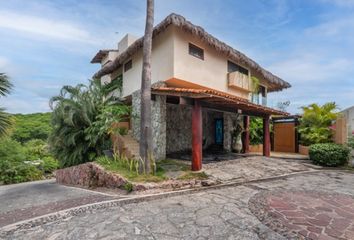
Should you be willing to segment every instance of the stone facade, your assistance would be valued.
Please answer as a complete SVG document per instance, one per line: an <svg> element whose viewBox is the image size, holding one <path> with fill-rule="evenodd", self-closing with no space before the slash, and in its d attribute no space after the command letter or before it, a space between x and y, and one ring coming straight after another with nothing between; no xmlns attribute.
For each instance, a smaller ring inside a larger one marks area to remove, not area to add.
<svg viewBox="0 0 354 240"><path fill-rule="evenodd" d="M192 128L191 117L192 113L192 106L169 104L167 104L166 125L167 138L166 139L166 152L170 153L182 151L187 151L191 150ZM237 118L237 113L229 113L217 111L213 111L208 109L203 109L202 113L203 121L203 149L208 148L210 145L215 144L215 129L214 125L215 119L222 118L224 119L224 149L231 151L231 141L232 121Z"/></svg>
<svg viewBox="0 0 354 240"><path fill-rule="evenodd" d="M152 102L151 110L152 118L152 129L153 147L153 151L155 160L161 160L166 158L166 96L155 96L155 98ZM132 94L132 119L131 117L132 134L135 139L139 141L140 137L140 104L141 100L140 91L137 91Z"/></svg>
<svg viewBox="0 0 354 240"><path fill-rule="evenodd" d="M166 159L166 154L183 151L191 151L192 127L192 106L166 103L166 97L156 95L152 103L153 152L156 160ZM215 119L224 119L224 142L223 146L226 151L231 151L231 132L233 128L233 121L237 118L238 114L234 113L215 111L207 109L202 109L203 127L203 149L207 149L210 145L215 144ZM139 141L140 137L140 91L137 91L132 94L132 119L131 117L132 134L135 139Z"/></svg>

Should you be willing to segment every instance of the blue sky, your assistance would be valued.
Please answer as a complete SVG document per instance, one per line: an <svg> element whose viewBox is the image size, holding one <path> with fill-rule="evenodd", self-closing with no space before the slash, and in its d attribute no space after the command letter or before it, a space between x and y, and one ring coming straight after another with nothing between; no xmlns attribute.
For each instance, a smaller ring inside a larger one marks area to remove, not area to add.
<svg viewBox="0 0 354 240"><path fill-rule="evenodd" d="M249 56L264 67L292 84L292 89L270 95L270 104L274 105L279 101L290 101L291 105L288 110L294 113L300 112L299 107L313 102L320 103L336 101L342 109L354 105L354 0L192 0L155 0L155 25L172 12L181 14L194 23L203 27L210 33ZM89 63L99 49L116 47L117 41L127 32L139 36L143 35L145 16L145 0L13 0L0 2L0 71L9 74L16 88L9 97L0 99L0 105L6 107L9 112L18 113L44 112L49 111L48 99L57 94L63 85L85 83L100 66Z"/></svg>

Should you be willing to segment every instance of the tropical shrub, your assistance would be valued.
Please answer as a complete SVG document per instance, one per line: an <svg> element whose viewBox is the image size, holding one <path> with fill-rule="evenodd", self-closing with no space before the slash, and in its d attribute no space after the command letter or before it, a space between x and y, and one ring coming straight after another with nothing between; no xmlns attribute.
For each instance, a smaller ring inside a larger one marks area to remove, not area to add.
<svg viewBox="0 0 354 240"><path fill-rule="evenodd" d="M332 103L327 103L321 106L314 104L307 106L302 107L303 111L303 115L300 120L300 124L298 128L299 132L301 135L300 143L306 146L310 146L311 144L332 142L332 136L333 134L331 129L329 128L334 120L336 119L338 115L335 111L337 108L337 104L330 102Z"/></svg>
<svg viewBox="0 0 354 240"><path fill-rule="evenodd" d="M39 180L43 178L43 174L42 173L36 166L31 164L32 163L16 162L4 161L0 161L0 182L3 182L4 184L17 183L29 181Z"/></svg>
<svg viewBox="0 0 354 240"><path fill-rule="evenodd" d="M250 125L249 129L250 133L250 143L251 145L255 145L262 144L263 142L263 122L262 118L252 117L250 119Z"/></svg>
<svg viewBox="0 0 354 240"><path fill-rule="evenodd" d="M333 167L345 165L348 162L350 150L345 146L337 144L331 143L324 143L322 144L314 144L310 146L309 151L309 156L313 163L324 166L329 166Z"/></svg>
<svg viewBox="0 0 354 240"><path fill-rule="evenodd" d="M48 174L52 173L59 168L59 162L57 160L50 156L46 156L41 159L42 160L41 167L42 171L46 174Z"/></svg>
<svg viewBox="0 0 354 240"><path fill-rule="evenodd" d="M94 160L95 157L101 155L106 148L109 137L107 129L111 126L109 117L105 119L109 114L112 116L119 110L112 105L120 103L113 96L107 97L107 88L111 85L102 86L98 80L91 80L88 86L81 84L74 87L70 86L64 86L61 90L60 95L50 99L50 104L52 111L52 126L53 130L49 138L50 150L59 161L62 167L67 167ZM114 117L118 119L119 115Z"/></svg>
<svg viewBox="0 0 354 240"><path fill-rule="evenodd" d="M27 142L26 144L22 145L18 142L14 140L9 138L5 138L0 141L0 182L7 184L12 183L17 183L22 182L42 179L45 174L49 174L58 168L58 161L51 157L46 147L46 143L41 140L35 139Z"/></svg>

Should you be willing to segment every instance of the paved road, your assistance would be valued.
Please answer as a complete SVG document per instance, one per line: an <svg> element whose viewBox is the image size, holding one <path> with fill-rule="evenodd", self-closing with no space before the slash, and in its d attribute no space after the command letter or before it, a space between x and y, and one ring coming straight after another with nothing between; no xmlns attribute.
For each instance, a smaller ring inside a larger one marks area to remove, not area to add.
<svg viewBox="0 0 354 240"><path fill-rule="evenodd" d="M294 176L287 179L256 183L242 186L225 188L172 197L164 199L124 205L123 207L114 207L97 210L72 217L68 219L47 224L34 228L17 231L10 235L0 235L7 239L140 239L287 239L277 232L276 226L271 229L258 220L254 212L249 209L249 200L261 192L281 191L290 192L299 191L320 192L328 194L343 193L350 197L354 195L354 174L341 172L319 172L304 175ZM335 239L329 237L325 239Z"/></svg>
<svg viewBox="0 0 354 240"><path fill-rule="evenodd" d="M52 180L47 180L25 183L10 185L0 186L0 227L15 222L34 217L84 204L111 199L114 199L107 195L106 195L83 189L64 186L56 184L54 179Z"/></svg>

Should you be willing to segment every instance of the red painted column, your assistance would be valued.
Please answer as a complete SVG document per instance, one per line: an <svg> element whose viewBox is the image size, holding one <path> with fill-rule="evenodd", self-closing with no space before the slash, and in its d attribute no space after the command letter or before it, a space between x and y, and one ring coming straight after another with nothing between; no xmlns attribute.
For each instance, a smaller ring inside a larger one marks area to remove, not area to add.
<svg viewBox="0 0 354 240"><path fill-rule="evenodd" d="M250 136L249 128L250 122L250 117L248 116L244 116L243 120L244 124L244 141L243 145L244 153L249 153Z"/></svg>
<svg viewBox="0 0 354 240"><path fill-rule="evenodd" d="M192 111L192 171L197 171L201 170L202 166L202 109L200 103L196 100L195 99Z"/></svg>
<svg viewBox="0 0 354 240"><path fill-rule="evenodd" d="M263 156L270 157L270 147L271 149L270 142L270 116L268 115L263 118Z"/></svg>

